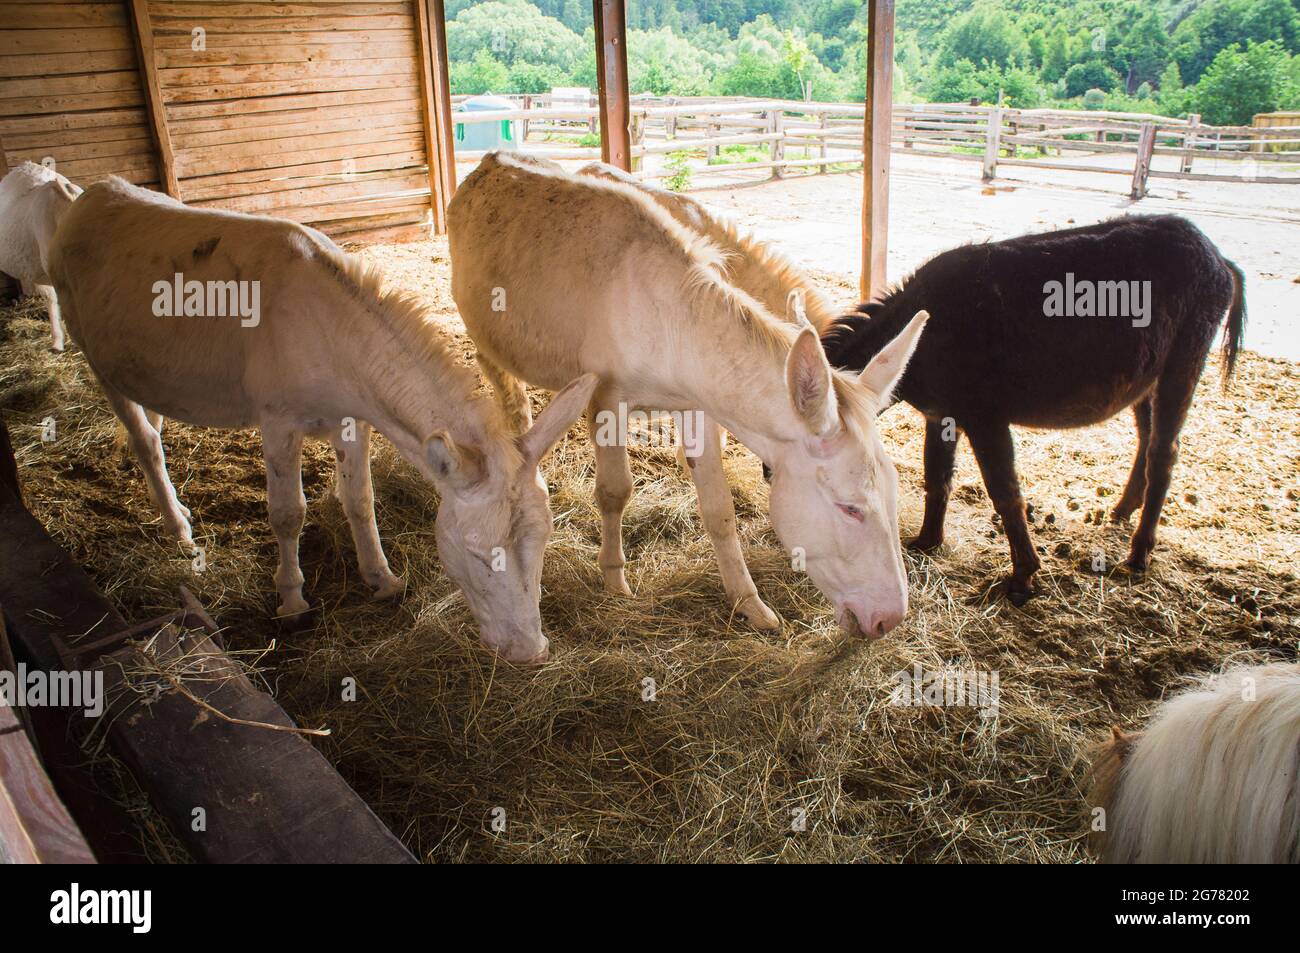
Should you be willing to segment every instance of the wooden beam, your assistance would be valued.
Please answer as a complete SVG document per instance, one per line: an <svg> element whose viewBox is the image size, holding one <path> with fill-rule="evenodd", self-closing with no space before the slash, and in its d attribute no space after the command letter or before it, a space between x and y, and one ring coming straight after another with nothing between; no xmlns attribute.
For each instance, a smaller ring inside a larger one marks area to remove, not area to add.
<svg viewBox="0 0 1300 953"><path fill-rule="evenodd" d="M626 16L624 0L593 0L602 149L602 160L625 171L632 171L631 155L630 98L626 54Z"/></svg>
<svg viewBox="0 0 1300 953"><path fill-rule="evenodd" d="M439 111L436 101L436 86L434 80L434 57L432 52L433 36L430 26L429 2L417 2L417 36L421 61L420 79L425 147L433 224L435 234L443 234L446 230L446 209L448 198L445 193L441 168L443 164L439 127Z"/></svg>
<svg viewBox="0 0 1300 953"><path fill-rule="evenodd" d="M1140 131L1131 186L1130 197L1135 200L1145 197L1147 193L1148 178L1155 140L1155 126L1152 122L1143 123Z"/></svg>
<svg viewBox="0 0 1300 953"><path fill-rule="evenodd" d="M446 206L455 192L457 181L454 147L454 125L450 89L444 0L423 0L430 33L429 49L433 83L433 102L435 113L434 129L440 160L438 164L442 182L443 207L441 217L445 223ZM437 231L441 234L445 232L445 225Z"/></svg>
<svg viewBox="0 0 1300 953"><path fill-rule="evenodd" d="M153 33L148 10L148 0L131 0L130 26L133 34L148 118L158 155L159 179L166 193L177 200L181 198L179 182L176 173L174 152L168 128L156 61Z"/></svg>
<svg viewBox="0 0 1300 953"><path fill-rule="evenodd" d="M866 96L863 141L864 166L863 237L863 263L860 284L861 295L865 299L884 291L887 281L887 253L888 207L895 7L894 0L869 0Z"/></svg>

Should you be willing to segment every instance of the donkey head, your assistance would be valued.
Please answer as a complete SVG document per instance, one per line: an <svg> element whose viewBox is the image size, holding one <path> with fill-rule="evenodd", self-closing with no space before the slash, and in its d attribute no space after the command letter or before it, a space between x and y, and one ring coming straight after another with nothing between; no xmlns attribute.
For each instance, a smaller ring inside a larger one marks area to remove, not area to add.
<svg viewBox="0 0 1300 953"><path fill-rule="evenodd" d="M878 638L896 626L907 612L907 579L901 553L897 516L898 472L879 439L874 420L876 411L886 403L916 345L929 314L919 311L906 328L867 365L856 380L839 378L840 391L815 330L807 326L797 338L786 360L787 390L801 428L795 438L779 443L767 464L771 467L770 517L777 534L794 559L833 604L837 622L848 632ZM841 407L841 398L856 403L857 407Z"/></svg>
<svg viewBox="0 0 1300 953"><path fill-rule="evenodd" d="M449 575L459 585L480 627L481 641L511 662L543 663L549 655L549 642L542 632L539 608L543 552L553 529L547 488L538 468L542 458L585 410L598 380L590 373L572 382L556 395L528 432L514 439L518 453L495 454L511 462L493 464L480 449L454 443L447 433L436 434L425 443L425 455L442 493L435 529L440 559Z"/></svg>

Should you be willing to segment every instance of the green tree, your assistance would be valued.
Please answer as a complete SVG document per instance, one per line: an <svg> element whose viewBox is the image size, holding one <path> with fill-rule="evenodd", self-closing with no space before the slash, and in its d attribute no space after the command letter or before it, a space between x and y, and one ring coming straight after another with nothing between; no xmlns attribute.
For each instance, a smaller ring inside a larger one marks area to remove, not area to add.
<svg viewBox="0 0 1300 953"><path fill-rule="evenodd" d="M1214 59L1191 92L1191 102L1205 122L1216 125L1249 125L1254 114L1276 111L1292 102L1296 92L1292 82L1292 65L1285 49L1276 40L1263 43L1250 43L1244 51L1235 45L1221 51Z"/></svg>
<svg viewBox="0 0 1300 953"><path fill-rule="evenodd" d="M1125 74L1125 88L1131 92L1144 82L1156 81L1170 59L1170 41L1157 13L1152 10L1136 22L1132 29L1125 33L1115 48L1115 59Z"/></svg>
<svg viewBox="0 0 1300 953"><path fill-rule="evenodd" d="M557 19L546 16L527 0L492 0L462 10L447 26L448 54L452 63L473 60L482 50L508 68L519 62L535 65L551 65L567 73L572 71L584 53L583 40Z"/></svg>
<svg viewBox="0 0 1300 953"><path fill-rule="evenodd" d="M990 63L1002 66L1027 62L1030 49L1025 37L1004 11L991 5L979 5L957 18L944 33L940 43L939 60L947 65L965 59L977 64Z"/></svg>
<svg viewBox="0 0 1300 953"><path fill-rule="evenodd" d="M1121 78L1114 70L1099 59L1093 59L1080 63L1076 63L1067 70L1064 77L1066 95L1071 98L1082 95L1088 90L1094 88L1107 92L1114 90L1121 84Z"/></svg>
<svg viewBox="0 0 1300 953"><path fill-rule="evenodd" d="M469 62L453 62L449 70L449 79L452 93L474 94L509 92L509 73L507 67L494 58L488 50L480 48Z"/></svg>

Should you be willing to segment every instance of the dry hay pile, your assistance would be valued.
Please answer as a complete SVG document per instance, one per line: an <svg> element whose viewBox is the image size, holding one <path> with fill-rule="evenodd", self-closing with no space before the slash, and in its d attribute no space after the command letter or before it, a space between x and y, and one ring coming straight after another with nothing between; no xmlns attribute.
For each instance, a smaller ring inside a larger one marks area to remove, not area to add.
<svg viewBox="0 0 1300 953"><path fill-rule="evenodd" d="M273 621L275 548L265 521L264 478L257 435L166 426L170 471L208 557L200 575L161 529L137 469L115 442L115 425L78 354L51 355L44 316L32 303L6 311L0 327L0 404L14 437L29 506L133 620L173 608L179 583L195 589L238 649L260 649L276 639L270 681L282 705L304 725L334 729L317 744L417 855L430 860L525 861L1074 861L1086 858L1082 752L1112 724L1134 727L1167 689L1236 655L1294 658L1300 627L1296 572L1300 519L1300 376L1295 365L1247 354L1228 396L1206 375L1190 418L1152 571L1144 578L1091 570L1098 551L1113 565L1126 555L1127 531L1096 520L1123 486L1135 442L1130 417L1074 434L1018 434L1020 465L1044 562L1041 597L1020 610L988 594L1010 561L968 450L961 452L946 548L933 558L910 556L912 614L879 645L843 642L822 596L788 564L764 515L766 490L755 457L732 443L727 458L748 561L761 594L786 622L780 633L756 634L731 618L691 489L666 448L633 451L637 487L625 521L631 601L600 590L592 455L581 429L572 431L545 464L557 530L546 555L542 611L553 660L541 669L513 669L479 647L472 617L437 563L432 533L437 495L380 439L374 465L380 528L393 567L410 581L404 602L373 604L358 573L345 518L331 494L332 466L325 444L309 446L303 469L310 510L301 548L308 597L322 606L314 628L293 633ZM890 705L896 674L917 664L999 674L1001 703L994 718L972 709ZM395 281L420 290L452 321L444 243L371 248ZM901 469L903 532L914 532L921 518L921 428L916 413L900 406L881 420L885 441ZM55 419L58 439L41 443L41 420ZM357 679L358 701L342 701L346 677ZM161 837L141 836L151 857L162 856Z"/></svg>

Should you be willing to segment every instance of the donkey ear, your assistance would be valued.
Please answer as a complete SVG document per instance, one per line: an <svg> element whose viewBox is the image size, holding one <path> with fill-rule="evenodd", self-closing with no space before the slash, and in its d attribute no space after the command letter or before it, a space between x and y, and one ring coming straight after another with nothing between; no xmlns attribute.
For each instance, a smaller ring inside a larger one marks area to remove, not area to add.
<svg viewBox="0 0 1300 953"><path fill-rule="evenodd" d="M791 289L787 297L787 318L788 322L797 326L812 326L807 316L803 289Z"/></svg>
<svg viewBox="0 0 1300 953"><path fill-rule="evenodd" d="M859 380L876 395L882 407L889 405L891 394L901 377L919 341L920 336L929 318L928 311L919 311L904 329L871 360L861 373Z"/></svg>
<svg viewBox="0 0 1300 953"><path fill-rule="evenodd" d="M483 478L485 467L482 454L473 447L457 444L446 430L431 435L425 443L425 455L435 473L453 487L461 490L469 488Z"/></svg>
<svg viewBox="0 0 1300 953"><path fill-rule="evenodd" d="M832 373L816 331L807 325L798 335L787 358L785 371L788 391L795 409L814 435L827 435L838 426L838 406L834 391Z"/></svg>
<svg viewBox="0 0 1300 953"><path fill-rule="evenodd" d="M517 438L517 444L528 467L535 468L544 456L585 410L598 383L598 376L590 373L577 378L556 394L528 432Z"/></svg>

